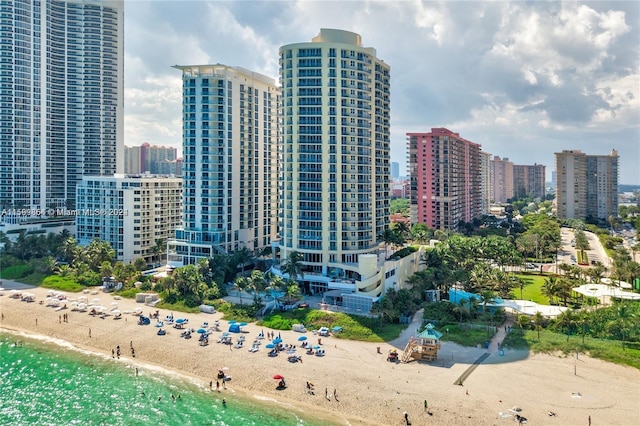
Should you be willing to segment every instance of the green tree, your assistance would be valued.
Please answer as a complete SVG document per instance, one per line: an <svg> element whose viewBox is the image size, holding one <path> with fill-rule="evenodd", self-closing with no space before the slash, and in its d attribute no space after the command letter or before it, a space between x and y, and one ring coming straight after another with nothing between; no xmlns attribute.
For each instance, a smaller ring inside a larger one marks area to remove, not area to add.
<svg viewBox="0 0 640 426"><path fill-rule="evenodd" d="M524 330L530 326L531 321L528 315L521 314L517 316L516 323L521 332L522 336L524 334Z"/></svg>
<svg viewBox="0 0 640 426"><path fill-rule="evenodd" d="M549 276L545 281L541 289L541 293L548 298L550 306L554 304L554 300L559 293L558 277L554 276Z"/></svg>
<svg viewBox="0 0 640 426"><path fill-rule="evenodd" d="M423 223L418 223L413 225L411 229L410 236L411 239L419 244L426 244L433 235L433 232Z"/></svg>
<svg viewBox="0 0 640 426"><path fill-rule="evenodd" d="M289 255L288 259L283 262L282 267L282 272L289 275L289 280L297 281L299 276L302 280L304 277L302 259L303 261L303 256L300 252L296 251L292 251Z"/></svg>
<svg viewBox="0 0 640 426"><path fill-rule="evenodd" d="M532 319L532 321L534 325L537 332L537 336L539 342L540 340L540 332L544 325L546 321L546 319L542 314L541 312L537 311L534 315Z"/></svg>
<svg viewBox="0 0 640 426"><path fill-rule="evenodd" d="M146 270L147 266L147 263L145 259L141 257L134 259L133 265L136 270L141 272L142 271Z"/></svg>
<svg viewBox="0 0 640 426"><path fill-rule="evenodd" d="M233 289L237 290L240 303L241 307L243 305L242 296L242 294L248 290L250 288L251 284L250 279L246 277L242 276L237 278L234 282Z"/></svg>

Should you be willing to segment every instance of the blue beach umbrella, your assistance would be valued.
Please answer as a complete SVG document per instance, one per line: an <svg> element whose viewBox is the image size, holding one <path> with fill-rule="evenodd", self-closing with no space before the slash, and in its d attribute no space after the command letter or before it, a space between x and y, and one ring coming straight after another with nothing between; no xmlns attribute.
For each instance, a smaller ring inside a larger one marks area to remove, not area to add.
<svg viewBox="0 0 640 426"><path fill-rule="evenodd" d="M228 323L230 324L234 324L237 322L234 320L229 320Z"/></svg>
<svg viewBox="0 0 640 426"><path fill-rule="evenodd" d="M197 328L197 333L202 334L206 334L207 332L207 330L203 328L199 328L198 330Z"/></svg>
<svg viewBox="0 0 640 426"><path fill-rule="evenodd" d="M298 339L298 341L303 341L307 340L307 336L303 336L305 335L301 336Z"/></svg>
<svg viewBox="0 0 640 426"><path fill-rule="evenodd" d="M271 343L270 343L266 345L265 346L265 347L271 349L271 348L275 348L275 345Z"/></svg>
<svg viewBox="0 0 640 426"><path fill-rule="evenodd" d="M322 347L320 345L317 345L313 346L313 349L319 349Z"/></svg>
<svg viewBox="0 0 640 426"><path fill-rule="evenodd" d="M237 324L241 327L247 326L245 325L249 324L246 322L241 322Z"/></svg>
<svg viewBox="0 0 640 426"><path fill-rule="evenodd" d="M186 319L182 318L180 318L175 321L177 324L181 324L186 322Z"/></svg>
<svg viewBox="0 0 640 426"><path fill-rule="evenodd" d="M274 340L273 338L273 343L277 344L282 342L282 339L280 338L275 338Z"/></svg>

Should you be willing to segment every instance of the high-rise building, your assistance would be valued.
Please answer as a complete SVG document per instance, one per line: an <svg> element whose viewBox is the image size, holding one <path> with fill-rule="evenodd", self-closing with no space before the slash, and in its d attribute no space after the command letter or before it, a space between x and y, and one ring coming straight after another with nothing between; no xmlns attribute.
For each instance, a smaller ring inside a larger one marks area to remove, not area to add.
<svg viewBox="0 0 640 426"><path fill-rule="evenodd" d="M467 140L446 128L432 128L430 133L407 133L409 153L409 167L411 183L411 223L424 223L431 229L457 230L460 221L469 222L482 215L482 184L481 169L482 157L479 144Z"/></svg>
<svg viewBox="0 0 640 426"><path fill-rule="evenodd" d="M390 67L376 56L375 48L363 47L360 35L347 31L321 28L320 34L308 42L290 44L280 47L280 75L283 93L283 162L281 208L281 230L279 244L281 262L286 262L293 251L302 255L303 277L297 277L306 290L315 293L335 289L346 293L340 296L344 304L353 307L360 303L367 312L372 300L380 296L384 289L384 268L378 261L379 238L389 226Z"/></svg>
<svg viewBox="0 0 640 426"><path fill-rule="evenodd" d="M618 217L618 163L619 157L616 150L612 150L610 155L587 155L578 150L565 150L559 153L555 153L556 159L556 169L557 183L556 200L557 214L559 218L594 219L606 220L610 216Z"/></svg>
<svg viewBox="0 0 640 426"><path fill-rule="evenodd" d="M481 187L481 212L484 214L489 214L491 203L494 197L493 194L493 171L491 158L491 154L483 151L480 151L480 165Z"/></svg>
<svg viewBox="0 0 640 426"><path fill-rule="evenodd" d="M110 175L123 170L123 0L1 0L2 22L0 29L0 101L0 207L5 209L18 208L35 210L74 206L76 201L76 186L84 175Z"/></svg>
<svg viewBox="0 0 640 426"><path fill-rule="evenodd" d="M176 265L196 263L200 259L219 253L229 253L244 247L252 251L269 245L277 237L278 167L278 146L280 89L272 78L242 68L218 65L174 66L182 71L183 87L183 195L183 226L176 231L176 239L169 242L169 263Z"/></svg>
<svg viewBox="0 0 640 426"><path fill-rule="evenodd" d="M391 179L398 179L399 177L399 163L397 162L391 162Z"/></svg>
<svg viewBox="0 0 640 426"><path fill-rule="evenodd" d="M76 237L80 245L86 245L96 238L109 242L115 251L115 258L128 264L138 258L143 258L149 263L156 263L166 251L166 241L174 236L175 230L181 223L182 207L182 179L153 176L139 176L113 175L101 177L93 176L85 177L77 187Z"/></svg>
<svg viewBox="0 0 640 426"><path fill-rule="evenodd" d="M514 196L514 190L513 185L514 181L513 176L513 163L507 158L500 158L499 156L495 156L491 163L492 163L493 189L493 203L505 203Z"/></svg>
<svg viewBox="0 0 640 426"><path fill-rule="evenodd" d="M536 164L532 165L513 165L513 180L514 196L518 198L530 197L531 198L544 198L546 194L545 181L546 167L543 165Z"/></svg>
<svg viewBox="0 0 640 426"><path fill-rule="evenodd" d="M145 141L141 146L125 147L125 173L132 174L144 173L153 174L166 174L166 170L173 169L165 163L175 162L177 158L177 149L174 147L170 147L151 145ZM175 165L173 168L175 172ZM171 172L173 174L178 174Z"/></svg>

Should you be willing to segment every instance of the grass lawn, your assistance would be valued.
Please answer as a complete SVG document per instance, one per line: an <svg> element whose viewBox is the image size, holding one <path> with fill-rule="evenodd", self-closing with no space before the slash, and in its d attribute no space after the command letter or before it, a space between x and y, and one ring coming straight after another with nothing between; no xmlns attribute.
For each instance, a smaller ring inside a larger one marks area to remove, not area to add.
<svg viewBox="0 0 640 426"><path fill-rule="evenodd" d="M443 334L441 338L442 341L448 341L456 343L462 346L473 347L480 345L484 346L485 342L489 341L494 334L483 329L469 328L461 329L458 324L450 324L439 329Z"/></svg>
<svg viewBox="0 0 640 426"><path fill-rule="evenodd" d="M516 274L517 277L523 280L525 284L522 291L522 296L519 287L512 290L512 293L515 298L525 300L529 300L544 305L548 305L549 301L547 297L543 295L541 290L547 277L546 275L532 274Z"/></svg>
<svg viewBox="0 0 640 426"><path fill-rule="evenodd" d="M582 335L571 335L568 340L566 335L546 330L541 330L539 341L537 331L526 330L523 337L515 327L513 332L508 334L503 342L503 346L518 349L528 349L534 352L543 353L548 353L561 352L567 354L571 354L577 351L588 354L589 356L617 364L630 366L635 368L640 369L640 350L635 348L622 348L622 342L618 340L612 340L596 339L586 336L583 343Z"/></svg>

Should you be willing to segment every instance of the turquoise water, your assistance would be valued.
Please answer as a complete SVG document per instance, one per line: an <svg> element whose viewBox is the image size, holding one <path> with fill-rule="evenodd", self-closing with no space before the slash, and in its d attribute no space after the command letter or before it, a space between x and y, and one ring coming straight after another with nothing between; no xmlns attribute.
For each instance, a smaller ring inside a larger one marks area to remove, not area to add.
<svg viewBox="0 0 640 426"><path fill-rule="evenodd" d="M223 392L211 392L180 376L170 376L151 369L139 368L137 377L134 368L98 355L83 353L56 345L0 333L0 425L158 425L265 425L317 425L279 406L269 405ZM226 407L221 406L223 396L227 403ZM171 394L181 399L172 400Z"/></svg>

